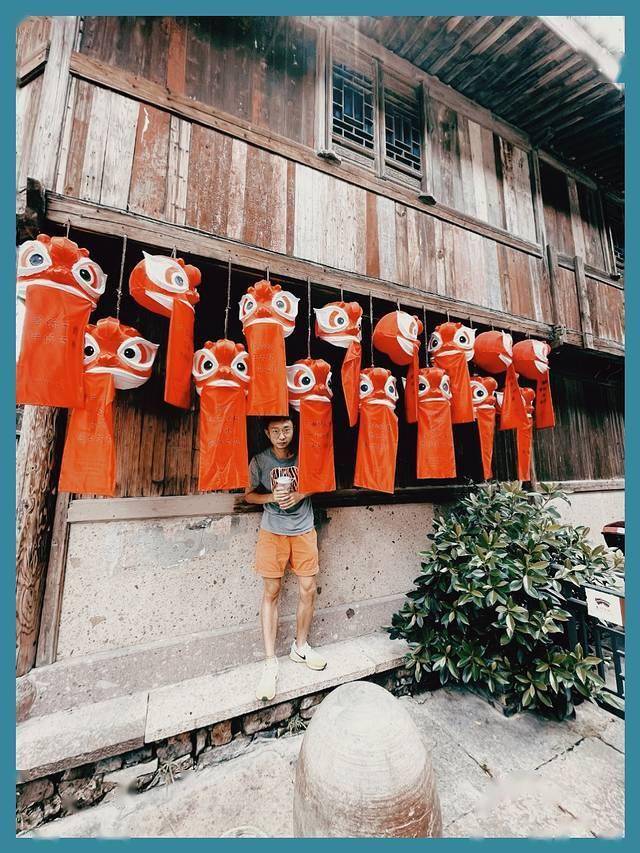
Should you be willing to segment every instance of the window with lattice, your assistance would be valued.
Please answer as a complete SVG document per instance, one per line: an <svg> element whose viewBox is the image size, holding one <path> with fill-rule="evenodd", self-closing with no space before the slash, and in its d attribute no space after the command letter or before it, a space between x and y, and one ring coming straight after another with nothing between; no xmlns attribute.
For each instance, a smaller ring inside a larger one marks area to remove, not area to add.
<svg viewBox="0 0 640 853"><path fill-rule="evenodd" d="M361 149L372 156L375 148L374 99L373 79L362 72L351 68L341 62L335 62L333 67L332 108L333 122L332 126L334 138L347 146Z"/></svg>
<svg viewBox="0 0 640 853"><path fill-rule="evenodd" d="M418 176L422 173L422 140L420 106L417 97L408 97L385 88L384 97L385 129L385 150L387 162L393 166L408 170L410 174Z"/></svg>

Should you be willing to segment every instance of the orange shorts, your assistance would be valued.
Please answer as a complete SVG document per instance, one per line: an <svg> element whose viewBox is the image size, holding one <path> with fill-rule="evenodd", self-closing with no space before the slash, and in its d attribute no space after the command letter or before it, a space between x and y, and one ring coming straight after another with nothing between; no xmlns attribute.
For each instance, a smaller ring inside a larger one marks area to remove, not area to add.
<svg viewBox="0 0 640 853"><path fill-rule="evenodd" d="M313 576L319 572L317 537L315 528L303 534L290 536L276 534L260 528L256 550L255 571L263 577L270 578L280 578L284 576L286 566L288 562L292 570L299 577Z"/></svg>

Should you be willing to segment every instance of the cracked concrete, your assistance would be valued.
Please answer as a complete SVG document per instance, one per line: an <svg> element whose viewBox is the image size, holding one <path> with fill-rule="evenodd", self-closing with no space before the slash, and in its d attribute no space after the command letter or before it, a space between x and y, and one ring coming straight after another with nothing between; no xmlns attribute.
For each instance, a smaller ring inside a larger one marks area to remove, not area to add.
<svg viewBox="0 0 640 853"><path fill-rule="evenodd" d="M449 688L399 700L409 710L431 752L441 801L445 837L621 837L624 833L624 723L590 702L578 706L575 720L559 724L527 713L507 718L474 694ZM243 835L285 837L292 835L292 807L295 766L303 735L277 739L257 738L246 752L220 765L187 773L172 785L101 805L55 821L32 835L42 837L214 837Z"/></svg>

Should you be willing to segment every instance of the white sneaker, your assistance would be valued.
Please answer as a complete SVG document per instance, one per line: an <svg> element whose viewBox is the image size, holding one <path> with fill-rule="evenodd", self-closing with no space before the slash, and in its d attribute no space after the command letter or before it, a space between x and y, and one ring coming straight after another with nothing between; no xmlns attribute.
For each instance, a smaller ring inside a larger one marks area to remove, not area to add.
<svg viewBox="0 0 640 853"><path fill-rule="evenodd" d="M262 701L270 701L276 696L276 687L278 675L278 661L276 657L265 659L262 674L256 692L256 697Z"/></svg>
<svg viewBox="0 0 640 853"><path fill-rule="evenodd" d="M291 647L289 658L296 662L305 663L310 669L319 671L324 669L327 665L326 660L316 651L309 646L306 642L300 647L296 646L296 641L294 640Z"/></svg>

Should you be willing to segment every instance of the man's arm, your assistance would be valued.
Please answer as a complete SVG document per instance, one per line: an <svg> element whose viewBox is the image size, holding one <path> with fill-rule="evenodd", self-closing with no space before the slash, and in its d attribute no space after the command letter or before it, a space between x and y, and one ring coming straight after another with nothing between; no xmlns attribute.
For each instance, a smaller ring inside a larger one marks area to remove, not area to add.
<svg viewBox="0 0 640 853"><path fill-rule="evenodd" d="M260 505L276 501L272 492L266 494L255 491L254 487L251 486L246 489L245 488L244 499L246 503Z"/></svg>

